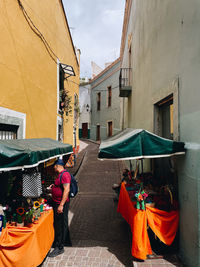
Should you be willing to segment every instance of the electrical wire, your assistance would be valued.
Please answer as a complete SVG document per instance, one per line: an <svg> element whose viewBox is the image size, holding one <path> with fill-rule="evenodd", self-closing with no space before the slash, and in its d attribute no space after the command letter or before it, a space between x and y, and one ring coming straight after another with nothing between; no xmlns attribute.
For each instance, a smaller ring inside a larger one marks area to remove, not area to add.
<svg viewBox="0 0 200 267"><path fill-rule="evenodd" d="M18 3L20 8L21 9L24 16L27 22L34 33L40 38L44 45L48 53L52 59L56 64L58 64L57 62L57 58L58 58L56 54L54 53L53 49L52 49L47 41L44 36L36 26L26 11L20 0L17 0Z"/></svg>
<svg viewBox="0 0 200 267"><path fill-rule="evenodd" d="M54 36L55 36L55 32L53 32L53 31L49 26L40 16L30 5L26 0L23 0L23 2L25 2L28 7L34 12L32 13L35 13L40 20L45 26L53 35ZM64 47L66 47L66 43L57 35L56 36L56 40L57 40L61 43L62 43Z"/></svg>
<svg viewBox="0 0 200 267"><path fill-rule="evenodd" d="M26 11L20 0L17 0L18 3L27 22L34 33L40 38L44 45L47 51L52 59L56 64L57 65L59 65L59 63L57 63L57 59L58 57L50 46L48 42L47 41L44 36L36 26ZM108 91L105 89L98 89L96 90L91 90L94 91ZM73 81L69 80L69 82L75 83L75 84L80 86L80 84ZM111 87L112 90L120 87L118 86L114 86L116 87ZM83 86L81 87L88 89L87 87Z"/></svg>
<svg viewBox="0 0 200 267"><path fill-rule="evenodd" d="M58 65L60 64L56 62L58 57L53 50L42 33L41 32L36 26L30 17L22 4L20 0L17 0L18 3L20 7L27 22L34 33L40 38L44 45L47 51L54 62ZM33 12L39 17L42 22L46 25L44 22L36 12L28 5L27 1L25 1L26 3ZM117 88L119 86L112 88L113 89ZM60 40L63 44L64 46L64 44L65 43ZM108 91L106 90L99 90L102 91ZM99 91L97 90L92 90L95 91ZM79 85L78 83L75 84ZM50 28L48 27L47 27L48 29Z"/></svg>
<svg viewBox="0 0 200 267"><path fill-rule="evenodd" d="M41 39L44 44L47 51L55 63L58 64L56 59L59 57L54 53L53 49L52 49L42 33L40 31L35 25L25 9L20 0L17 0L26 20L31 28L40 39L41 37ZM28 7L32 10L48 29L51 33L55 35L55 34L38 14L28 3L26 0L24 0L24 1ZM64 42L58 37L57 36L57 40L65 46L66 46ZM87 65L83 62L82 62L80 63L86 66ZM53 57L52 55L53 53ZM102 89L101 91L103 91ZM106 89L105 91L107 91Z"/></svg>

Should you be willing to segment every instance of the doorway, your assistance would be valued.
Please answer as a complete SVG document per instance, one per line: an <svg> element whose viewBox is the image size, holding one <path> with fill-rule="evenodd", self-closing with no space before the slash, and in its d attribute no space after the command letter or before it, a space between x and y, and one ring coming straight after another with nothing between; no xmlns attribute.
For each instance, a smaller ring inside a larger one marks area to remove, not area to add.
<svg viewBox="0 0 200 267"><path fill-rule="evenodd" d="M108 123L108 137L111 137L113 134L113 130L112 121L111 121L109 122Z"/></svg>
<svg viewBox="0 0 200 267"><path fill-rule="evenodd" d="M88 138L88 123L82 123L82 138Z"/></svg>
<svg viewBox="0 0 200 267"><path fill-rule="evenodd" d="M96 132L96 141L100 141L100 125L97 125Z"/></svg>

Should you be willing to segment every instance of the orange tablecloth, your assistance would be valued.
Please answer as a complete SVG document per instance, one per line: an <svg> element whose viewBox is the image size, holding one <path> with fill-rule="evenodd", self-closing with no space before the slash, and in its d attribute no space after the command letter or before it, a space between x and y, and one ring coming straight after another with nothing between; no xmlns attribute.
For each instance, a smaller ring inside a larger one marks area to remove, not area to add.
<svg viewBox="0 0 200 267"><path fill-rule="evenodd" d="M174 211L168 212L160 210L154 208L146 207L146 211L138 210L134 207L134 203L132 202L126 189L124 184L122 182L120 193L118 206L118 210L131 227L132 235L132 255L139 259L145 260L148 255L152 254L152 251L147 231L147 221L153 232L157 235L160 240L167 245L170 245L173 241L176 235L177 230L179 221L179 215L178 211Z"/></svg>
<svg viewBox="0 0 200 267"><path fill-rule="evenodd" d="M41 264L50 249L54 239L53 216L53 210L51 210L46 213L42 214L37 224L34 223L31 227L20 227L8 226L4 229L0 238L0 266L13 267L35 267Z"/></svg>

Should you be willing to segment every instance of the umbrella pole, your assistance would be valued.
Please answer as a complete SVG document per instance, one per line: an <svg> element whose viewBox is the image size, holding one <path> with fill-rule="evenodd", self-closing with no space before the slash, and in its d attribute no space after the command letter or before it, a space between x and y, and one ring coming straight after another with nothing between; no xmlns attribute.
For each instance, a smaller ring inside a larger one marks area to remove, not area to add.
<svg viewBox="0 0 200 267"><path fill-rule="evenodd" d="M130 170L131 172L132 170L132 164L131 160L129 160Z"/></svg>
<svg viewBox="0 0 200 267"><path fill-rule="evenodd" d="M141 159L141 163L142 173L143 175L143 159Z"/></svg>

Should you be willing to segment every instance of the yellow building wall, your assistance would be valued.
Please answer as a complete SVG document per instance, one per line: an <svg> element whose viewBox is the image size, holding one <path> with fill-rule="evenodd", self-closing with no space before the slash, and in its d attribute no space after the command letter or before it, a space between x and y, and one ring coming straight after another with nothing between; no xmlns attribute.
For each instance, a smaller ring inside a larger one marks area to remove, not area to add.
<svg viewBox="0 0 200 267"><path fill-rule="evenodd" d="M51 53L54 59L50 56L41 39L31 28L25 18L21 9L17 1L12 1L2 0L0 3L0 34L1 38L0 47L0 107L8 108L15 111L21 112L26 114L26 138L38 138L47 137L57 139L57 118L58 114L57 105L57 70L56 57L63 63L73 66L76 76L68 78L65 84L71 95L78 93L79 75L79 67L62 7L61 0L44 0L40 1L30 0L20 0L28 15L47 41L48 44L54 52L56 56ZM64 141L73 145L73 115L68 121L64 123Z"/></svg>

